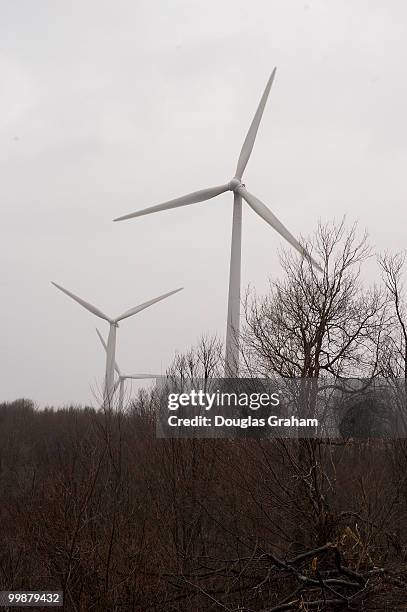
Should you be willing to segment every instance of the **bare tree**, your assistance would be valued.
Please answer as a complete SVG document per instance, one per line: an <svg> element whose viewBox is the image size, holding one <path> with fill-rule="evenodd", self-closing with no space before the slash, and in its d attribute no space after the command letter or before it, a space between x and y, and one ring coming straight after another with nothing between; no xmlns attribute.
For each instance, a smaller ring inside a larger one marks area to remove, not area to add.
<svg viewBox="0 0 407 612"><path fill-rule="evenodd" d="M297 400L303 412L308 411L314 414L327 378L330 386L340 378L354 377L371 379L379 374L379 354L384 325L387 321L386 302L383 290L374 285L366 287L362 281L361 267L373 255L365 233L359 237L356 224L347 229L343 220L340 224L319 224L313 237L307 244L307 250L322 262L323 272L319 273L306 258L300 259L291 252L283 254L282 261L284 275L281 280L271 280L269 294L261 297L249 292L245 302L245 325L242 344L246 370L251 375L289 379L298 378L304 381ZM264 464L265 479L274 483L273 490L275 496L285 500L285 514L293 526L293 545L302 548L323 545L338 529L340 517L334 502L337 467L332 464L332 449L329 442L318 439L292 441L276 440L267 447L263 445L262 451L268 459ZM280 472L271 466L276 463L276 456L295 486L287 488Z"/></svg>
<svg viewBox="0 0 407 612"><path fill-rule="evenodd" d="M243 350L247 368L251 372L266 376L274 373L284 377L315 378L323 372L338 376L374 377L378 371L378 348L385 318L384 299L383 292L375 286L364 287L361 278L361 266L372 254L365 234L358 239L356 224L347 230L343 221L338 225L333 224L319 225L313 239L307 245L307 249L317 254L323 265L323 273L316 272L309 260L299 258L291 252L285 254L282 259L284 279L271 281L269 294L261 298L250 292L246 295L245 308L246 325L243 334Z"/></svg>
<svg viewBox="0 0 407 612"><path fill-rule="evenodd" d="M177 353L167 371L167 376L172 378L177 377L182 381L186 379L192 383L199 380L206 381L211 378L217 378L222 376L223 366L223 343L215 336L203 335L195 346L185 353Z"/></svg>
<svg viewBox="0 0 407 612"><path fill-rule="evenodd" d="M378 258L379 264L383 273L382 277L388 294L388 298L391 309L391 324L387 332L386 337L382 344L382 366L384 374L388 377L395 378L402 378L407 379L407 309L406 298L402 279L406 256L406 252L394 254L386 253Z"/></svg>

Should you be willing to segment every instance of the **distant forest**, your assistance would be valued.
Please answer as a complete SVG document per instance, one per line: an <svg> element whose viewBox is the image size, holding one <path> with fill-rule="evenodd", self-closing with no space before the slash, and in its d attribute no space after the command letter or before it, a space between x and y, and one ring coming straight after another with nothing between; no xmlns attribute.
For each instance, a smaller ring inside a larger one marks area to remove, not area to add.
<svg viewBox="0 0 407 612"><path fill-rule="evenodd" d="M0 590L37 589L63 589L66 611L200 612L211 611L248 612L364 610L382 612L407 610L407 439L306 439L162 440L155 437L156 395L144 389L121 410L78 407L38 410L32 401L21 399L0 406ZM283 257L284 276L270 284L269 294L260 297L249 291L244 299L244 322L241 341L242 375L319 378L326 374L340 378L352 376L406 381L398 399L402 408L407 406L407 343L405 300L402 282L404 259L401 254L379 256L380 281L367 286L362 282L364 263L373 256L365 236L358 237L356 228L332 224L319 227L308 248L324 262L324 275L317 274L308 263L289 255ZM214 338L203 338L190 352L176 356L167 374L189 379L222 375L222 345Z"/></svg>
<svg viewBox="0 0 407 612"><path fill-rule="evenodd" d="M25 400L0 405L0 590L64 589L66 610L200 611L207 610L405 610L407 596L406 535L407 531L406 443L351 442L339 444L310 440L302 442L300 463L299 442L276 440L156 440L154 418L143 400L124 415L77 408L37 411Z"/></svg>

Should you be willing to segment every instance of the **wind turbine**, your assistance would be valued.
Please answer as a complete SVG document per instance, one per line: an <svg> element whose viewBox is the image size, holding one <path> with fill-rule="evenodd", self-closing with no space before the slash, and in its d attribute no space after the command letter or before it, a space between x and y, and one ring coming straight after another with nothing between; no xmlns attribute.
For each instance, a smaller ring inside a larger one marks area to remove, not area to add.
<svg viewBox="0 0 407 612"><path fill-rule="evenodd" d="M230 377L238 377L239 349L240 308L241 262L242 199L265 221L270 225L304 257L310 260L317 269L322 270L319 265L266 205L248 191L242 181L243 174L251 155L262 116L276 72L276 68L274 68L269 79L243 144L237 164L235 175L230 181L224 184L194 192L160 204L116 218L115 222L165 210L201 202L211 199L227 191L233 191L234 201L229 286L226 343L225 368L225 376Z"/></svg>
<svg viewBox="0 0 407 612"><path fill-rule="evenodd" d="M52 282L53 285L83 306L86 309L97 316L107 321L110 325L108 340L106 350L106 367L104 397L104 404L109 406L113 398L114 392L114 370L116 342L116 330L118 327L118 323L124 319L132 316L160 301L182 290L184 288L179 288L136 306L126 311L116 318L112 318L106 315L96 307L82 299L56 283Z"/></svg>
<svg viewBox="0 0 407 612"><path fill-rule="evenodd" d="M114 387L114 393L119 386L119 408L121 411L123 407L124 395L124 384L127 379L149 379L158 378L162 375L141 373L139 374L122 374L116 360L114 363L114 368L118 374L118 378L116 383ZM107 354L107 347L106 343L98 329L96 329L97 334Z"/></svg>

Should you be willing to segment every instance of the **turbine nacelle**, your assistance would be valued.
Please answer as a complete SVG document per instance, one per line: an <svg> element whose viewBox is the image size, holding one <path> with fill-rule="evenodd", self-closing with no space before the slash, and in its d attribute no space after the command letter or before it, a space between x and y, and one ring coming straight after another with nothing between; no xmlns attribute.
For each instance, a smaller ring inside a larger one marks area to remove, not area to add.
<svg viewBox="0 0 407 612"><path fill-rule="evenodd" d="M245 186L241 181L239 178L235 177L229 182L229 190L233 192L236 192L239 187L245 187Z"/></svg>

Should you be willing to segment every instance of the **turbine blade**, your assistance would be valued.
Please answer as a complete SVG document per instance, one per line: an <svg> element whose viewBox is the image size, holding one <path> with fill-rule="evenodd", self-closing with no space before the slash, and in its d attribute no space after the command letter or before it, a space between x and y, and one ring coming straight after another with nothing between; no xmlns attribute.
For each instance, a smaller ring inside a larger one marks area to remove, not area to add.
<svg viewBox="0 0 407 612"><path fill-rule="evenodd" d="M80 304L86 309L97 316L111 323L111 318L106 315L96 307L80 298L66 289L52 281L51 282L52 284L67 295Z"/></svg>
<svg viewBox="0 0 407 612"><path fill-rule="evenodd" d="M128 214L115 219L113 221L119 221L137 217L161 211L205 201L215 197L229 190L229 184L226 184L197 191L163 203Z"/></svg>
<svg viewBox="0 0 407 612"><path fill-rule="evenodd" d="M107 345L101 334L97 328L96 327L96 331L99 338L106 352L107 352ZM120 378L121 375L121 372L116 361L115 360L114 366L116 371Z"/></svg>
<svg viewBox="0 0 407 612"><path fill-rule="evenodd" d="M127 311L115 319L115 322L118 322L126 318L130 317L139 312L160 301L184 289L179 287L178 289L171 291L153 299L139 305Z"/></svg>
<svg viewBox="0 0 407 612"><path fill-rule="evenodd" d="M311 256L306 250L289 231L267 207L257 198L246 190L245 188L239 187L238 190L242 197L256 213L270 225L304 257L310 260L313 266L322 272L323 271L321 267Z"/></svg>
<svg viewBox="0 0 407 612"><path fill-rule="evenodd" d="M241 150L238 162L235 176L241 180L243 174L252 152L258 130L264 110L276 72L276 68L274 68L268 81L265 89L246 137Z"/></svg>
<svg viewBox="0 0 407 612"><path fill-rule="evenodd" d="M105 350L107 350L107 345L98 329L96 327L96 331L99 338Z"/></svg>
<svg viewBox="0 0 407 612"><path fill-rule="evenodd" d="M128 379L152 379L159 378L163 375L153 374L141 373L139 374L129 374L123 375L123 378Z"/></svg>

